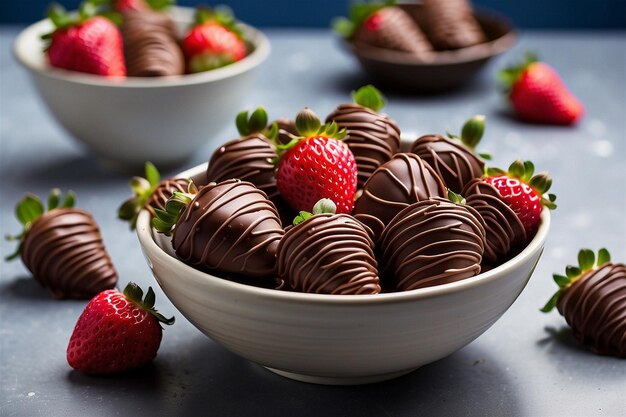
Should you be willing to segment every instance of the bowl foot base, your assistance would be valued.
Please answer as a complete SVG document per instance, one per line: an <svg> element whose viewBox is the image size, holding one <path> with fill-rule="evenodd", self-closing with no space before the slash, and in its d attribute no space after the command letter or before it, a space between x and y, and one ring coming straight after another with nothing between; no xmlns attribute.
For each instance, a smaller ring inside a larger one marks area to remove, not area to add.
<svg viewBox="0 0 626 417"><path fill-rule="evenodd" d="M417 368L395 372L373 375L350 377L317 376L294 373L273 368L264 367L272 372L284 377L302 382L326 385L357 385L366 384L384 381L396 378L412 372Z"/></svg>

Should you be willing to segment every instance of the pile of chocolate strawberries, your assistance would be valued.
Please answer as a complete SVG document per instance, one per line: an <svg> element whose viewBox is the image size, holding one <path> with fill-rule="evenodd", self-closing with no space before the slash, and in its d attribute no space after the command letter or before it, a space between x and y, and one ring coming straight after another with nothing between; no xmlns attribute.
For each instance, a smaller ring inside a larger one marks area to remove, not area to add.
<svg viewBox="0 0 626 417"><path fill-rule="evenodd" d="M270 124L264 108L238 114L236 121L241 136L219 146L210 159L204 180L195 183L183 178L159 181L134 178L136 195L121 206L119 216L134 223L139 210L146 207L153 215L153 226L161 233L172 234L172 245L177 257L188 265L228 279L281 290L331 294L368 294L410 290L463 280L510 259L531 240L539 227L543 207L554 208L554 196L546 193L552 182L547 174L534 175L532 162L515 161L506 172L495 168L485 169L483 157L474 151L484 131L484 116L474 116L464 125L459 136L424 135L413 142L406 151L401 150L400 129L387 115L380 113L385 100L374 86L365 86L353 94L354 102L339 105L322 123L309 108L300 111L293 122L283 118Z"/></svg>

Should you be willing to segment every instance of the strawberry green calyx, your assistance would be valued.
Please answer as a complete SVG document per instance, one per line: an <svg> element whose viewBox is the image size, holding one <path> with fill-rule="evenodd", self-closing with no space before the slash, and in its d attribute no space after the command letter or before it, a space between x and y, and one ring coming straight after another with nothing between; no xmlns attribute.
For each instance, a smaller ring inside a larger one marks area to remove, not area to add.
<svg viewBox="0 0 626 417"><path fill-rule="evenodd" d="M454 192L448 188L448 199L455 204L464 205L466 204L466 199L461 195Z"/></svg>
<svg viewBox="0 0 626 417"><path fill-rule="evenodd" d="M377 88L370 84L362 87L356 91L352 93L353 100L355 103L372 110L375 112L379 112L386 104L386 100L382 94Z"/></svg>
<svg viewBox="0 0 626 417"><path fill-rule="evenodd" d="M550 188L552 184L552 177L546 172L544 172L534 175L535 165L530 161L515 160L510 166L507 171L497 168L491 167L486 169L486 176L497 176L506 175L510 177L518 179L526 183L538 193L541 197L542 205L552 210L556 209L556 204L554 203L556 199L556 195L552 194L547 194L544 198L544 195Z"/></svg>
<svg viewBox="0 0 626 417"><path fill-rule="evenodd" d="M242 137L248 136L257 133L261 133L272 142L276 141L278 134L278 125L274 122L268 128L268 118L266 110L261 105L250 115L246 109L236 116L236 124L238 131Z"/></svg>
<svg viewBox="0 0 626 417"><path fill-rule="evenodd" d="M466 121L461 130L461 137L447 132L447 136L452 139L459 139L465 146L473 151L475 150L483 136L485 127L486 116L482 115L475 115ZM490 156L485 154L479 154L484 159L490 159Z"/></svg>
<svg viewBox="0 0 626 417"><path fill-rule="evenodd" d="M335 121L322 125L320 120L316 114L306 106L303 110L298 113L295 119L295 126L297 131L300 136L289 135L292 137L291 141L285 144L280 144L275 141L275 147L280 157L286 152L297 145L301 141L314 137L321 137L330 138L338 140L342 140L346 135L347 131L346 128L339 130L339 127Z"/></svg>
<svg viewBox="0 0 626 417"><path fill-rule="evenodd" d="M9 241L19 241L18 247L14 253L5 258L6 261L10 261L18 257L21 253L24 238L30 229L31 225L47 211L51 211L60 208L70 208L74 207L75 201L75 196L73 192L69 190L61 203L62 196L61 192L58 188L54 188L50 192L47 203L48 208L46 209L43 203L38 196L30 193L23 197L18 203L15 210L16 216L24 228L19 235L8 235L4 238Z"/></svg>
<svg viewBox="0 0 626 417"><path fill-rule="evenodd" d="M298 216L294 218L293 225L295 226L303 222L312 216L318 214L328 213L332 214L336 214L336 204L332 200L327 198L323 198L318 201L313 207L312 212L300 211Z"/></svg>
<svg viewBox="0 0 626 417"><path fill-rule="evenodd" d="M530 51L526 51L521 61L504 69L499 72L498 77L505 91L509 92L513 86L521 76L524 71L532 64L539 61L538 57L535 53Z"/></svg>
<svg viewBox="0 0 626 417"><path fill-rule="evenodd" d="M125 298L134 303L142 309L150 313L161 323L168 325L172 325L175 321L175 317L166 318L154 308L155 302L155 294L151 286L149 288L144 298L143 295L143 291L135 282L129 282L123 291L123 294Z"/></svg>
<svg viewBox="0 0 626 417"><path fill-rule="evenodd" d="M578 266L566 266L565 275L554 274L553 278L559 289L550 299L540 311L546 313L551 311L556 305L561 295L569 289L569 287L589 271L597 269L611 262L610 252L605 248L601 248L598 252L597 260L593 251L589 249L580 249L578 256Z"/></svg>
<svg viewBox="0 0 626 417"><path fill-rule="evenodd" d="M353 4L349 11L349 18L339 17L333 20L332 26L334 31L341 36L347 39L349 39L353 37L358 28L360 28L368 18L378 11L386 7L395 5L395 0L388 0L383 2L362 2Z"/></svg>
<svg viewBox="0 0 626 417"><path fill-rule="evenodd" d="M196 9L195 18L195 25L201 25L210 22L215 22L222 26L226 27L227 29L236 34L239 39L244 39L243 32L237 27L235 19L231 9L225 6L219 6L212 9L206 6L201 6Z"/></svg>
<svg viewBox="0 0 626 417"><path fill-rule="evenodd" d="M295 122L296 129L298 133L305 137L310 137L315 135L319 132L322 125L319 118L312 110L307 107L298 113L296 117Z"/></svg>
<svg viewBox="0 0 626 417"><path fill-rule="evenodd" d="M143 208L150 197L154 193L160 182L160 173L150 161L145 163L145 178L136 176L132 178L129 184L133 192L134 196L124 202L118 209L118 218L126 221L130 221L130 226L131 230L135 229L138 215Z"/></svg>
<svg viewBox="0 0 626 417"><path fill-rule="evenodd" d="M165 205L165 210L155 208L155 215L151 222L153 228L154 228L160 233L170 236L174 227L180 218L185 208L190 204L198 191L194 183L190 181L187 193L175 192L173 194L168 200Z"/></svg>

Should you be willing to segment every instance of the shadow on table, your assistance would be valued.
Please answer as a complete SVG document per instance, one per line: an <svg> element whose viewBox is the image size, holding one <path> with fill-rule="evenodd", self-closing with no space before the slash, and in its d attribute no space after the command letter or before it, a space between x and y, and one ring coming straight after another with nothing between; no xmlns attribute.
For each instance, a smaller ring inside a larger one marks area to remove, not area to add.
<svg viewBox="0 0 626 417"><path fill-rule="evenodd" d="M356 386L324 386L293 381L274 374L262 367L237 357L208 340L202 341L198 340L181 361L174 377L188 381L183 391L165 392L169 400L160 395L162 412L180 415L198 415L208 409L219 415L243 416L247 415L350 416L469 415L519 415L521 411L516 394L517 388L505 372L505 365L494 361L484 352L477 348L470 346L443 360L423 367L412 373L397 379L375 384Z"/></svg>
<svg viewBox="0 0 626 417"><path fill-rule="evenodd" d="M32 276L20 276L3 286L2 291L7 293L16 298L22 299L39 300L50 301L48 300L54 299L53 295L47 290L40 285L38 283ZM19 263L19 260L15 261Z"/></svg>

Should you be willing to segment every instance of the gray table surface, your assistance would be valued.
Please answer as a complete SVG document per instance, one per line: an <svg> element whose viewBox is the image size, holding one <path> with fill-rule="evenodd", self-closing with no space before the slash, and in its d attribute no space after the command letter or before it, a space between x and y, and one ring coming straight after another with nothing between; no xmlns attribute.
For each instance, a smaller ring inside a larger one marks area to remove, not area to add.
<svg viewBox="0 0 626 417"><path fill-rule="evenodd" d="M481 149L491 151L498 166L520 157L533 160L538 168L551 171L558 202L544 256L525 291L503 317L481 337L457 353L396 380L365 386L337 387L310 385L285 379L226 351L194 328L175 309L157 287L157 303L163 313L177 316L177 323L166 331L155 363L138 373L102 378L87 377L70 369L65 358L66 345L85 301L56 301L37 285L20 262L0 263L0 415L9 416L215 415L386 416L435 415L518 416L626 416L626 361L595 355L576 346L563 318L556 313L544 315L538 309L556 289L550 276L575 260L579 247L609 247L615 259L626 261L626 32L600 33L526 32L515 52L531 47L552 64L586 105L587 114L580 125L570 128L525 125L509 118L494 82L495 72L516 54L512 53L493 62L470 87L445 95L426 97L389 96L387 111L409 135L457 130L471 114L484 113L489 121ZM79 206L91 211L101 226L105 241L123 283L133 279L143 286L157 285L144 261L136 238L115 216L116 206L129 195L128 174L112 173L101 167L56 124L39 99L24 70L19 67L9 52L18 27L0 27L0 230L4 233L17 231L19 225L13 216L13 205L27 190L43 195L52 187L76 190ZM348 98L349 92L366 81L351 58L345 55L327 32L319 31L268 30L274 50L243 106L267 105L271 116L290 116L307 104L322 116ZM215 145L235 136L234 124L220 131L207 132L212 141L181 169L206 161ZM13 244L1 242L0 251L4 256L13 250Z"/></svg>

